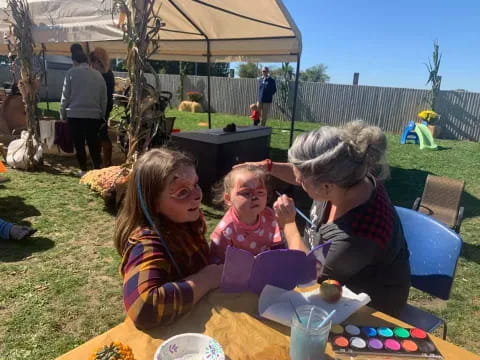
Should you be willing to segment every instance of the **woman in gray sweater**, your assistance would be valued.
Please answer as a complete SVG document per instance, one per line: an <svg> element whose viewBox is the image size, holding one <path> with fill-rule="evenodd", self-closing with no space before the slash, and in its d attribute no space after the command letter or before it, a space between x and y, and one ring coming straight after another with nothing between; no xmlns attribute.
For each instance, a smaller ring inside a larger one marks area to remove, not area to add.
<svg viewBox="0 0 480 360"><path fill-rule="evenodd" d="M73 44L71 47L71 53L74 66L66 74L61 98L60 115L62 120L67 120L73 140L79 165L82 172L87 171L87 163L85 147L85 142L87 143L92 161L95 169L101 168L101 159L99 133L100 127L105 117L107 105L107 91L104 79L100 73L89 66L87 57L80 44Z"/></svg>

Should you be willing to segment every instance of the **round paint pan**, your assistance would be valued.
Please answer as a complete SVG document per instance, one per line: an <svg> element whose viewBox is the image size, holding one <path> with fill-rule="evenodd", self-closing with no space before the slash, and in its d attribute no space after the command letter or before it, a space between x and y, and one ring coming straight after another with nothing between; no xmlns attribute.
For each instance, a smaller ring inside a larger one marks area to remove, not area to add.
<svg viewBox="0 0 480 360"><path fill-rule="evenodd" d="M354 350L364 350L367 346L367 344L365 340L359 337L353 337L351 338L350 339L350 347Z"/></svg>
<svg viewBox="0 0 480 360"><path fill-rule="evenodd" d="M331 326L330 332L334 335L342 335L344 333L344 329L343 326L336 324Z"/></svg>
<svg viewBox="0 0 480 360"><path fill-rule="evenodd" d="M425 353L430 353L435 352L435 347L431 342L427 341L423 341L418 344L418 345L420 352Z"/></svg>
<svg viewBox="0 0 480 360"><path fill-rule="evenodd" d="M393 329L393 332L396 338L401 339L408 339L410 336L410 334L408 330L404 328L400 327L397 327Z"/></svg>
<svg viewBox="0 0 480 360"><path fill-rule="evenodd" d="M333 344L341 348L346 348L349 346L349 342L347 338L343 336L336 336L333 340Z"/></svg>
<svg viewBox="0 0 480 360"><path fill-rule="evenodd" d="M414 341L410 340L404 340L400 342L402 347L406 352L414 352L418 351L418 347L417 345Z"/></svg>
<svg viewBox="0 0 480 360"><path fill-rule="evenodd" d="M393 352L397 352L400 351L401 347L400 343L397 340L393 339L386 339L384 343L384 348L389 351Z"/></svg>
<svg viewBox="0 0 480 360"><path fill-rule="evenodd" d="M389 338L393 337L393 333L392 329L391 329L387 327L381 327L377 329L377 331L378 335L383 338Z"/></svg>
<svg viewBox="0 0 480 360"><path fill-rule="evenodd" d="M347 325L345 328L346 333L350 335L351 336L356 336L360 335L360 328L354 325Z"/></svg>
<svg viewBox="0 0 480 360"><path fill-rule="evenodd" d="M410 330L410 334L412 338L420 340L424 340L427 338L427 334L424 330L417 328L413 328Z"/></svg>
<svg viewBox="0 0 480 360"><path fill-rule="evenodd" d="M368 348L372 350L378 351L383 349L383 343L380 339L376 338L370 338L368 341Z"/></svg>
<svg viewBox="0 0 480 360"><path fill-rule="evenodd" d="M375 328L371 327L363 327L361 328L361 332L365 337L369 337L368 338L377 336L377 332Z"/></svg>

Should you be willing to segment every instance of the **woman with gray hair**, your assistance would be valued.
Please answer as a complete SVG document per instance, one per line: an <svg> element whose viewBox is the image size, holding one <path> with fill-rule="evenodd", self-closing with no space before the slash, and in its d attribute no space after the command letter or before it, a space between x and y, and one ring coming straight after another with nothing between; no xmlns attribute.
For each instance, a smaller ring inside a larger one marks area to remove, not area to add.
<svg viewBox="0 0 480 360"><path fill-rule="evenodd" d="M398 216L381 181L388 175L388 166L385 160L385 155L387 144L386 138L380 128L367 125L364 121L356 120L340 128L325 126L313 131L298 136L288 153L289 163L275 163L268 159L255 164L264 168L272 175L292 184L300 185L314 201L311 210L310 217L313 224L305 230L303 241L295 222L296 211L293 199L283 195L278 198L274 205L277 219L285 234L289 248L306 251L322 242L333 240L318 280L335 279L356 292L366 292L372 299L371 306L386 313L397 316L407 301L410 283L409 253Z"/></svg>

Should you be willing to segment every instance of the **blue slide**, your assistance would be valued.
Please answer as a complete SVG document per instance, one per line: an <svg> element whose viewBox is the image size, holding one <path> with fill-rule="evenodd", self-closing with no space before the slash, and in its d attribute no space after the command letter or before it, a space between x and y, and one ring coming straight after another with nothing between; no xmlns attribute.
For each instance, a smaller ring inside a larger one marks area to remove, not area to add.
<svg viewBox="0 0 480 360"><path fill-rule="evenodd" d="M419 144L419 140L418 136L415 132L415 122L413 121L409 121L407 125L404 129L403 133L401 137L400 144L406 144L408 140L409 141L414 141L415 144Z"/></svg>

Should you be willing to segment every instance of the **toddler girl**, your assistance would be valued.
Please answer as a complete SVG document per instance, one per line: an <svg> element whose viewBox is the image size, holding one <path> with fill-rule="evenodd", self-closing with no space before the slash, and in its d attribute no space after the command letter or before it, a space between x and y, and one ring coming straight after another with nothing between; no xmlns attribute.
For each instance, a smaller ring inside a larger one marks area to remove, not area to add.
<svg viewBox="0 0 480 360"><path fill-rule="evenodd" d="M223 263L225 259L225 252L228 245L243 249L255 255L265 250L283 246L282 237L273 210L267 206L266 173L257 167L246 166L234 169L224 177L222 191L217 197L217 201L221 199L228 210L211 235L211 255L213 263Z"/></svg>

